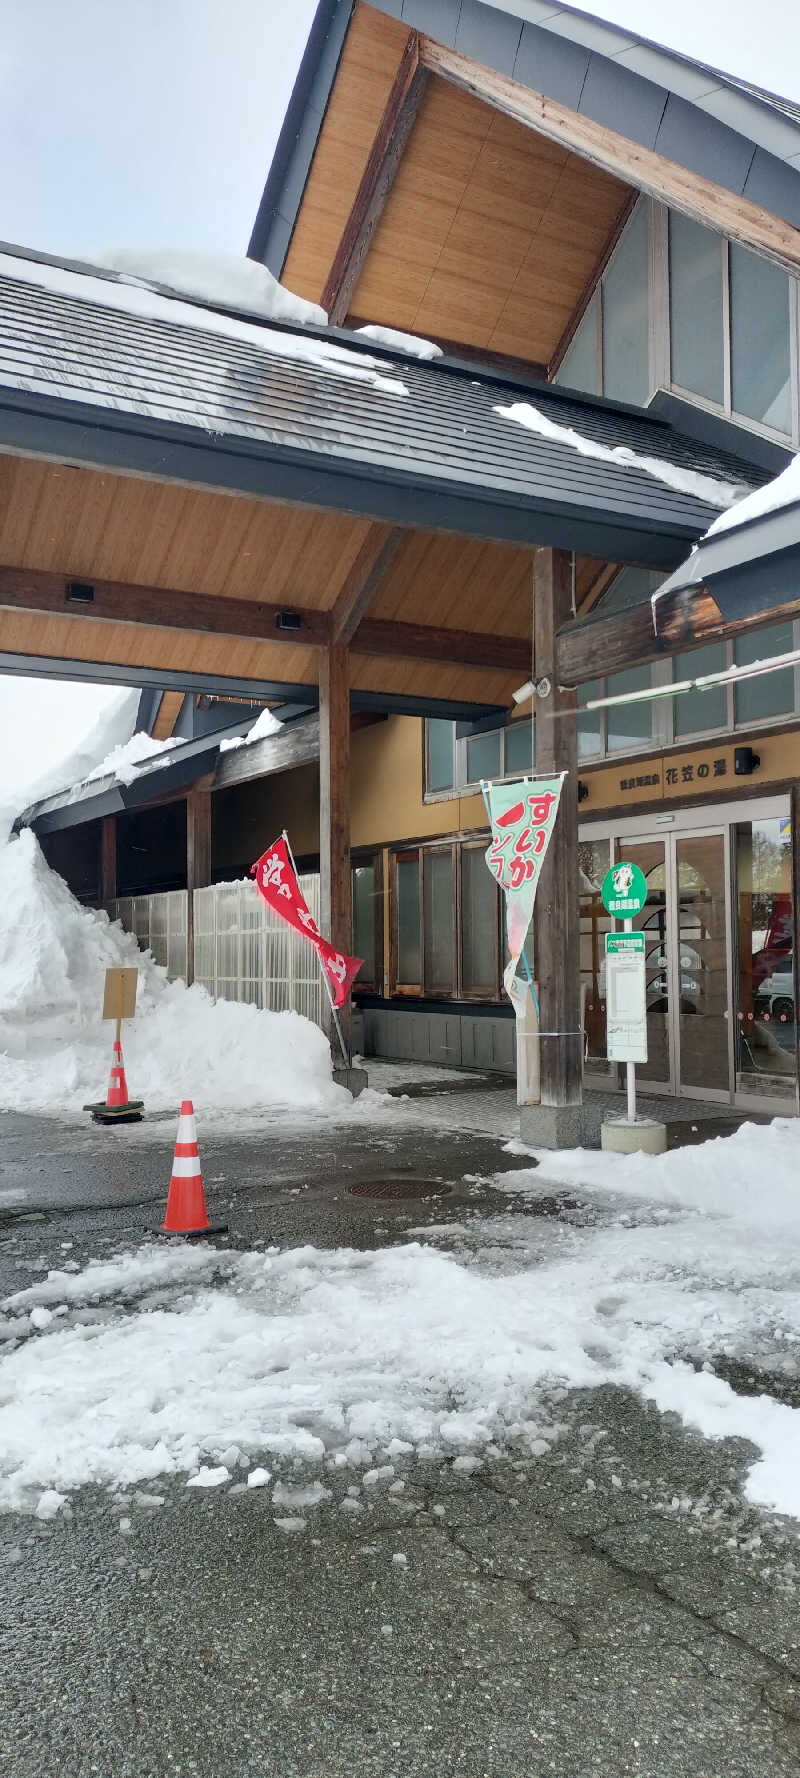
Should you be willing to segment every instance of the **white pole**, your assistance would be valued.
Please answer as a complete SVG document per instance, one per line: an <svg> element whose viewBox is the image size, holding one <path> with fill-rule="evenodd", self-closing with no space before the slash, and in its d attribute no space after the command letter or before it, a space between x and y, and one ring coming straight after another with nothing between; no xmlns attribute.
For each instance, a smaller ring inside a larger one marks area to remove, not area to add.
<svg viewBox="0 0 800 1778"><path fill-rule="evenodd" d="M628 1061L626 1065L627 1097L627 1123L636 1124L636 1090L635 1063ZM627 934L633 931L633 922L631 917L624 919L624 930Z"/></svg>

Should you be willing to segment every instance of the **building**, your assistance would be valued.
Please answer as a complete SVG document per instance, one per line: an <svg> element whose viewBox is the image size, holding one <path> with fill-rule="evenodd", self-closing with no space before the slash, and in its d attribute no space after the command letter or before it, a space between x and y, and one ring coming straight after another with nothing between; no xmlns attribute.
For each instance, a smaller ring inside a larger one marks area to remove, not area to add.
<svg viewBox="0 0 800 1778"><path fill-rule="evenodd" d="M533 23L522 4L321 2L254 228L249 253L331 321L302 331L325 351L347 347L351 381L291 357L264 379L241 344L177 333L163 309L148 319L147 350L124 295L28 264L24 324L8 293L15 355L2 373L6 450L17 453L18 534L1 528L4 661L146 670L165 691L263 698L291 712L284 735L258 744L261 772L232 782L221 754L186 803L212 835L189 842L211 879L244 874L263 841L287 824L303 867L322 861L322 904L341 943L349 941L353 882L356 944L369 958L360 993L366 1049L512 1069L514 1028L500 994L501 916L480 854L486 829L479 783L536 766L568 770L568 794L537 905L534 941L543 1015L542 1099L554 1140L577 1130L583 1081L606 1083L600 880L612 856L632 856L647 875L649 1082L653 1089L794 1110L797 1094L793 805L800 752L797 665L671 697L669 685L796 650L798 513L787 509L728 602L682 566L726 501L778 475L800 443L800 110L559 5ZM115 521L111 545L51 544L59 490L29 464L54 451L74 467L73 506L91 514L99 471ZM148 556L135 538L131 473L170 531L173 548ZM533 725L511 698L532 669L540 686ZM95 587L94 609L62 616L70 585ZM51 848L65 809L30 812ZM429 356L410 355L397 330L430 342ZM36 356L18 368L35 306ZM244 565L248 525L262 578ZM189 504L206 546L190 547ZM89 401L103 442L84 434ZM36 537L35 514L47 510L49 535Z"/></svg>

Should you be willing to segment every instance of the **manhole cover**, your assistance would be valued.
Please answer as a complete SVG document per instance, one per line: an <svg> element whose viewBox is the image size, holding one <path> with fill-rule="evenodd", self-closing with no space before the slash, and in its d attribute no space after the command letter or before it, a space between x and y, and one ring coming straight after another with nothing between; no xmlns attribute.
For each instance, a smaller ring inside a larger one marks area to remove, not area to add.
<svg viewBox="0 0 800 1778"><path fill-rule="evenodd" d="M385 1200L423 1199L434 1195L440 1196L449 1194L452 1190L451 1186L443 1184L439 1181L409 1176L358 1181L346 1187L347 1194L355 1197Z"/></svg>

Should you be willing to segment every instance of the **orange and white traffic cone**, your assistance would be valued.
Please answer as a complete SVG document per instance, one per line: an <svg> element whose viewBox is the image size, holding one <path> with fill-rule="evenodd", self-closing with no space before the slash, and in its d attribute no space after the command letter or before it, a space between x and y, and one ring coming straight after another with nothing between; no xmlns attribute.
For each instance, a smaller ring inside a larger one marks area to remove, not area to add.
<svg viewBox="0 0 800 1778"><path fill-rule="evenodd" d="M122 1109L128 1106L129 1100L121 1046L120 1041L115 1041L113 1047L113 1056L106 1101L106 1107Z"/></svg>
<svg viewBox="0 0 800 1778"><path fill-rule="evenodd" d="M223 1232L227 1225L211 1225L207 1214L192 1100L184 1100L181 1105L165 1219L158 1232L163 1234L197 1237Z"/></svg>
<svg viewBox="0 0 800 1778"><path fill-rule="evenodd" d="M118 1035L113 1045L112 1060L106 1100L86 1105L84 1109L90 1111L95 1122L107 1124L141 1121L143 1101L129 1099L120 1039Z"/></svg>

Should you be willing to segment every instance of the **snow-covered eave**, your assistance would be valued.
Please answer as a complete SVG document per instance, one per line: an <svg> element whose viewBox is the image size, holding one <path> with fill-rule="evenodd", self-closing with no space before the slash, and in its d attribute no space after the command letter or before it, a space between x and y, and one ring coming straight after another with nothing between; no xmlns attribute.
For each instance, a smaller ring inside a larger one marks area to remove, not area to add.
<svg viewBox="0 0 800 1778"><path fill-rule="evenodd" d="M657 617L658 603L677 593L695 591L719 575L758 564L768 557L787 555L787 573L795 585L800 567L800 500L754 517L717 534L701 539L686 560L661 586L652 596L653 613Z"/></svg>
<svg viewBox="0 0 800 1778"><path fill-rule="evenodd" d="M197 740L174 747L164 754L143 761L131 782L124 782L111 774L67 787L29 806L16 818L13 828L32 827L41 831L51 831L57 828L83 824L106 815L155 801L189 785L212 770L222 740L239 736L253 723L240 721Z"/></svg>

